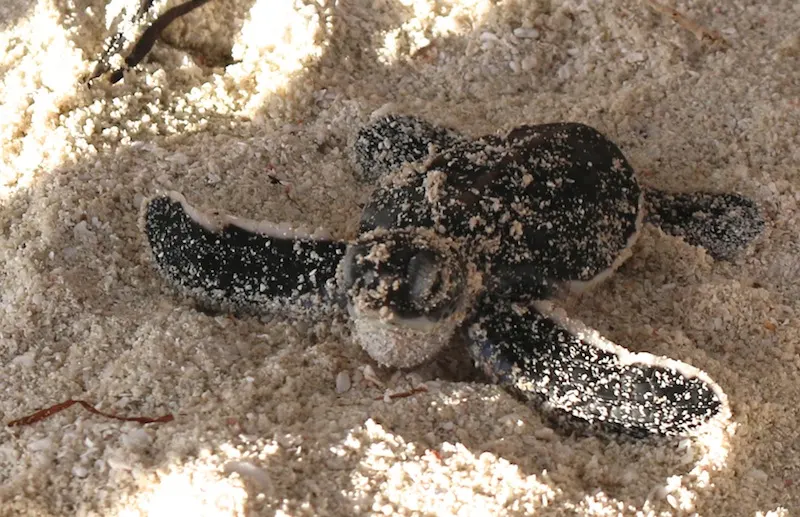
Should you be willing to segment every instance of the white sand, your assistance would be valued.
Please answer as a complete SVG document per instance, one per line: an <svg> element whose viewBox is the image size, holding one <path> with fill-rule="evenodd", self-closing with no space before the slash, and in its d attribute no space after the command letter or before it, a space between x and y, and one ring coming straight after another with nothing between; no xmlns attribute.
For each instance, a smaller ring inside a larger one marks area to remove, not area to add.
<svg viewBox="0 0 800 517"><path fill-rule="evenodd" d="M670 1L696 21L720 31L730 47L698 41L692 33L637 1L342 0L334 1L216 0L174 25L146 62L118 85L83 86L116 13L139 0L79 0L5 0L0 7L0 255L3 265L0 324L0 418L4 423L69 398L83 398L105 410L127 415L175 414L175 422L145 426L106 419L75 407L31 426L0 430L0 515L274 515L432 514L495 515L627 514L784 515L800 511L800 241L798 233L800 190L800 5L794 0ZM763 206L769 224L764 236L735 263L715 263L701 251L651 229L644 234L632 259L609 281L571 307L574 314L622 345L684 360L708 372L729 394L734 417L725 431L676 444L630 443L565 436L497 386L435 379L442 365L407 374L375 369L386 389L364 379L368 357L351 343L345 325L209 316L171 292L153 272L137 222L139 203L158 189L176 189L202 209L217 208L246 217L324 226L337 237L351 237L366 188L354 182L347 142L372 111L381 108L428 118L475 135L526 123L573 120L596 126L618 143L647 183L669 188L735 190L751 195ZM403 391L423 381L429 391L385 402L384 390ZM200 67L231 50L237 63L221 69Z"/></svg>

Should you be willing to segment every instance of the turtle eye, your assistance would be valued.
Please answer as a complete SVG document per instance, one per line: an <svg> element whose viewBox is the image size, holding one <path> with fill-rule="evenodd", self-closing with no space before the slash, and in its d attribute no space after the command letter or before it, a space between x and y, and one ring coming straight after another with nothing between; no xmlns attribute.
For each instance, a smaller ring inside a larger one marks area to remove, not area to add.
<svg viewBox="0 0 800 517"><path fill-rule="evenodd" d="M409 290L409 295L412 301L419 303L424 302L434 296L441 286L441 272L436 255L433 251L427 250L422 250L418 252L409 260L407 268L407 279Z"/></svg>

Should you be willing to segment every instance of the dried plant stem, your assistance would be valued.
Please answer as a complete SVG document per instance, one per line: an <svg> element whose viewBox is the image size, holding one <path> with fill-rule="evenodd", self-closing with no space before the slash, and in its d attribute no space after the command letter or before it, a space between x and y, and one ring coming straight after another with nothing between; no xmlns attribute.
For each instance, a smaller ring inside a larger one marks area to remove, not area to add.
<svg viewBox="0 0 800 517"><path fill-rule="evenodd" d="M728 43L719 32L702 25L675 9L666 5L660 3L654 0L645 0L648 5L654 10L659 13L669 17L683 28L693 33L700 42L706 40L714 43L720 43L727 46Z"/></svg>
<svg viewBox="0 0 800 517"><path fill-rule="evenodd" d="M27 416L8 423L7 427L23 426L27 426L45 419L53 415L71 407L76 404L80 405L86 410L94 414L122 421L131 421L144 424L153 423L162 423L174 420L173 415L169 414L158 417L148 417L144 416L130 417L125 417L105 412L98 410L86 401L71 399L40 410Z"/></svg>

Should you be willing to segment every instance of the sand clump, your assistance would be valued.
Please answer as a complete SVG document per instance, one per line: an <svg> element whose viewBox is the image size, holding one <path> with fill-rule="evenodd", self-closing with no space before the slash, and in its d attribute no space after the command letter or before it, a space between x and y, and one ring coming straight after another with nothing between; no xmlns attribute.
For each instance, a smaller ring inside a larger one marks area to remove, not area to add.
<svg viewBox="0 0 800 517"><path fill-rule="evenodd" d="M213 1L172 25L144 62L116 85L84 83L114 23L139 5L132 0L15 0L0 7L0 250L3 266L0 323L0 416L4 423L69 398L87 399L104 411L133 415L175 415L173 423L145 425L105 419L74 408L31 426L0 430L0 515L157 515L178 510L195 515L521 514L788 515L800 511L800 354L800 240L797 235L800 194L800 81L798 73L800 10L791 0L669 4L720 34L727 44L697 36L642 2L363 0L328 2L268 0ZM676 443L636 443L566 435L500 389L451 374L462 353L453 348L433 365L407 372L380 369L352 342L344 322L231 317L205 313L168 289L152 269L138 223L140 202L157 191L179 190L197 208L326 229L339 238L354 237L358 210L370 191L355 180L349 145L356 130L375 112L414 114L475 136L528 123L574 120L595 126L617 143L647 184L678 190L735 190L751 196L762 205L769 227L755 245L732 263L714 262L702 251L646 226L630 260L609 281L568 304L569 312L623 346L683 360L707 372L728 394L733 416L725 429ZM154 0L153 11L162 11L176 2Z"/></svg>

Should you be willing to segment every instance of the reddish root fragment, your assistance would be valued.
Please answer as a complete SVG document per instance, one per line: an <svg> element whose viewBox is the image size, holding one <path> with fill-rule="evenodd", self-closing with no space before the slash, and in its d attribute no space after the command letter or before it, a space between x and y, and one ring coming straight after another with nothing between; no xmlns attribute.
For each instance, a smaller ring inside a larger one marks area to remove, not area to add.
<svg viewBox="0 0 800 517"><path fill-rule="evenodd" d="M8 423L8 427L25 426L33 424L71 407L76 404L80 405L89 412L109 418L124 421L134 421L142 424L155 423L164 423L174 420L174 416L169 414L154 418L148 417L124 417L100 411L84 400L77 400L71 399L40 410L27 416Z"/></svg>
<svg viewBox="0 0 800 517"><path fill-rule="evenodd" d="M442 462L443 458L440 452L435 449L428 449L426 452L432 455L438 462Z"/></svg>
<svg viewBox="0 0 800 517"><path fill-rule="evenodd" d="M423 393L428 391L427 387L423 386L419 386L407 391L390 394L383 396L375 397L374 400L383 400L387 397L392 400L402 398L407 398L419 393Z"/></svg>
<svg viewBox="0 0 800 517"><path fill-rule="evenodd" d="M720 43L727 46L729 44L718 31L701 25L679 11L666 5L660 3L654 0L645 0L648 5L654 10L659 13L669 17L679 25L685 29L693 33L696 38L700 41L707 40L713 43Z"/></svg>

